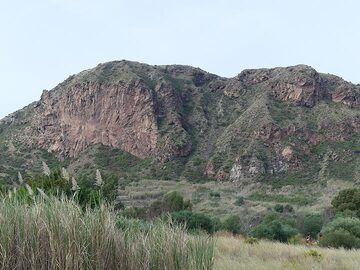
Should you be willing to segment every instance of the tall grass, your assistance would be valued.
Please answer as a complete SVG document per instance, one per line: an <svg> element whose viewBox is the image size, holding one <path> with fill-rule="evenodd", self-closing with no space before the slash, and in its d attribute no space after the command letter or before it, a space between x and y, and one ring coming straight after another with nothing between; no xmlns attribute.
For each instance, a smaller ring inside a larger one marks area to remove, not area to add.
<svg viewBox="0 0 360 270"><path fill-rule="evenodd" d="M6 197L0 204L0 269L102 269L122 269L126 270L159 269L199 269L204 270L212 268L214 244L212 240L205 236L189 236L183 229L161 222L150 223L140 227L138 222L119 219L115 212L108 207L103 205L97 209L90 209L84 210L71 200L51 198L36 198L30 203L15 197Z"/></svg>
<svg viewBox="0 0 360 270"><path fill-rule="evenodd" d="M216 241L215 260L214 269L219 270L279 270L283 269L306 270L356 270L360 269L360 250L350 250L338 249L322 248L310 246L296 245L292 245L276 242L264 241L260 240L259 243L250 244L238 237L225 237L219 236Z"/></svg>

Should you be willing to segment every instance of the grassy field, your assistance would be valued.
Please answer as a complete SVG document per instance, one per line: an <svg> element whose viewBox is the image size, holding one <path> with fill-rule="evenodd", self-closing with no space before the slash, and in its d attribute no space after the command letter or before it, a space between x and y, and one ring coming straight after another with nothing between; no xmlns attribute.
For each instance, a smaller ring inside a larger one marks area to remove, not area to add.
<svg viewBox="0 0 360 270"><path fill-rule="evenodd" d="M315 246L293 245L261 240L251 244L243 238L219 233L213 237L202 234L198 235L191 235L181 228L162 221L147 222L123 218L110 208L104 205L95 209L84 209L71 199L58 199L46 196L38 197L10 192L9 196L2 197L0 205L0 269L83 269L170 270L239 270L243 269L260 270L284 269L313 270L319 269L326 270L345 270L360 269L360 250L328 249Z"/></svg>
<svg viewBox="0 0 360 270"><path fill-rule="evenodd" d="M214 181L194 184L187 181L178 181L142 180L140 181L131 183L121 191L121 199L126 206L140 206L148 205L168 192L175 190L181 193L186 199L190 199L193 205L194 210L206 213L221 218L231 214L238 215L244 218L267 212L269 208L273 208L277 203L291 204L297 212L318 212L329 206L332 198L342 189L354 186L351 182L337 181L329 181L323 186L317 183L303 187L286 186L280 189L274 189L268 186L255 184L250 184L244 187L235 185L229 182L216 182ZM243 205L239 206L235 203L238 197L243 197L245 200ZM216 193L220 196L211 196L212 193ZM303 202L309 202L307 205Z"/></svg>
<svg viewBox="0 0 360 270"><path fill-rule="evenodd" d="M242 238L228 237L218 237L216 241L215 258L214 270L282 270L280 269L309 270L355 270L360 269L360 250L328 249L324 248L301 246L303 245L293 245L264 241L260 241L256 244L247 244Z"/></svg>

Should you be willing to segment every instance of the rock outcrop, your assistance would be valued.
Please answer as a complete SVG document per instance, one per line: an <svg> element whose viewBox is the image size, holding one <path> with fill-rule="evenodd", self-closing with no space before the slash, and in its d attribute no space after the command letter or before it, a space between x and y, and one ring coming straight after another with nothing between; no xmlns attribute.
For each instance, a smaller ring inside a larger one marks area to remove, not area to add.
<svg viewBox="0 0 360 270"><path fill-rule="evenodd" d="M283 68L245 70L233 78L223 78L189 66L153 66L127 61L105 63L70 77L51 91L44 90L40 100L0 121L0 132L3 141L13 140L30 148L41 148L61 158L75 158L90 146L99 144L122 150L142 159L148 158L156 160L162 164L184 156L186 167L193 158L204 160L203 167L194 168L209 177L224 181L247 182L264 175L275 175L281 173L306 172L308 162L316 163L315 158L308 158L323 141L341 142L352 140L356 143L360 129L360 87L345 81L338 77L319 73L309 66L301 65ZM340 109L332 104L341 104Z"/></svg>

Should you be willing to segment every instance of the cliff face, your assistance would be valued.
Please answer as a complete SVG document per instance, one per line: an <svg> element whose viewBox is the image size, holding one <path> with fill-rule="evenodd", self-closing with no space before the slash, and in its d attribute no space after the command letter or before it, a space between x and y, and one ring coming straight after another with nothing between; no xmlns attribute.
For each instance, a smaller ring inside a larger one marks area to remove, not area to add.
<svg viewBox="0 0 360 270"><path fill-rule="evenodd" d="M187 66L153 66L125 61L107 63L70 77L51 91L44 90L39 101L0 121L0 140L7 146L11 143L22 145L30 149L37 148L53 153L60 159L78 157L89 147L99 144L120 149L142 159L155 159L160 165L182 157L186 158L184 171L200 171L203 175L220 180L249 181L268 175L274 177L280 173L319 172L325 155L334 152L340 162L351 160L354 164L353 171L358 169L358 156L354 155L359 146L360 120L360 87L347 82L336 76L320 74L310 67L302 65L284 68L245 70L235 77L227 79ZM333 141L342 146L333 149Z"/></svg>

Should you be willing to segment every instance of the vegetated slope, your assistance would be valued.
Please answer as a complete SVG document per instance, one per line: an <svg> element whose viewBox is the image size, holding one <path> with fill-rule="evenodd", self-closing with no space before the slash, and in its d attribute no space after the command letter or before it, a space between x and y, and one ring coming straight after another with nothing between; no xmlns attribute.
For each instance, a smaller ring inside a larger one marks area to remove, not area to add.
<svg viewBox="0 0 360 270"><path fill-rule="evenodd" d="M70 77L51 91L44 90L40 100L0 121L0 180L15 179L18 171L30 173L39 169L43 159L51 166L68 166L77 173L89 173L96 168L100 168L121 179L125 183L139 178L162 179L177 179L183 177L190 181L203 181L209 179L234 182L244 186L250 183L263 182L277 186L312 183L335 179L355 181L360 178L360 86L349 83L336 76L318 73L313 68L304 65L282 68L245 70L233 78L223 78L189 66L154 66L128 61L117 61L103 64Z"/></svg>

